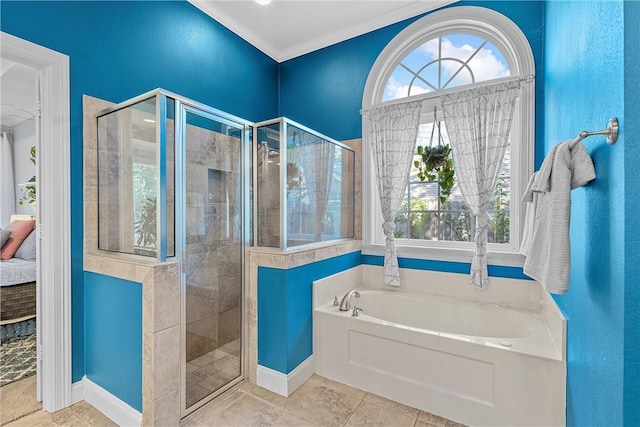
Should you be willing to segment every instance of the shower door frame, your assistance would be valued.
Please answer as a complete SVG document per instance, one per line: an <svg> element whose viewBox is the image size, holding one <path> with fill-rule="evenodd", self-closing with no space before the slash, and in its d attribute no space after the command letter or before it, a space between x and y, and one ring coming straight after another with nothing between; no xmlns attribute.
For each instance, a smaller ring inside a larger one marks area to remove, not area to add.
<svg viewBox="0 0 640 427"><path fill-rule="evenodd" d="M252 158L252 142L251 138L253 123L200 103L172 94L166 95L174 100L175 112L174 122L175 130L174 150L175 196L175 254L180 266L180 417L183 419L245 379L246 374L245 329L246 314L245 299L245 257L246 249L250 246L251 230L249 190L251 182L249 175ZM204 118L231 126L241 130L240 153L241 230L240 287L240 317L240 374L241 375L187 408L186 404L186 264L187 258L186 245L186 113L197 115Z"/></svg>

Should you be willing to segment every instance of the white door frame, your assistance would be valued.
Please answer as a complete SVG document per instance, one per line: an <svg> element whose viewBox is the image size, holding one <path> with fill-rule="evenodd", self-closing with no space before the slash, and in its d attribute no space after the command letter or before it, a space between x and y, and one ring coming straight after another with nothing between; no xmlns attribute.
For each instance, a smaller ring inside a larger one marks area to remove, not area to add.
<svg viewBox="0 0 640 427"><path fill-rule="evenodd" d="M38 351L42 361L40 365L38 397L43 403L43 409L48 412L54 412L71 405L71 292L70 255L70 125L69 62L68 56L0 31L0 43L1 57L32 67L39 72L41 112L40 121L40 137L37 143L37 184L38 190L36 231L39 237L37 258L38 262L37 279L39 294L37 300L37 323Z"/></svg>

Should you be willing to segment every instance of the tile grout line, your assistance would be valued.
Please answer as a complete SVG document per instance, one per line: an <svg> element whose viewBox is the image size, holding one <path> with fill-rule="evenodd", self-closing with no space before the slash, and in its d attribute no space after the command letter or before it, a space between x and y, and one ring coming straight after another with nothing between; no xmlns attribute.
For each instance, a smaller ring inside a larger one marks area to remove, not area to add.
<svg viewBox="0 0 640 427"><path fill-rule="evenodd" d="M367 396L371 395L378 396L369 392L366 392L361 401L356 408L350 415L347 421L348 422L344 424L345 426L355 413L358 408L361 404L365 402L367 403L383 409L387 411L395 412L397 414L405 417L411 419L413 418L413 426L415 427L418 421L421 411L420 409L411 407L407 405L402 404L399 402L395 402L405 406L417 410L417 414L413 417L398 410L393 409L378 403L366 400Z"/></svg>
<svg viewBox="0 0 640 427"><path fill-rule="evenodd" d="M36 409L35 409L31 412L24 414L22 414L15 418L2 423L0 425L4 425L12 423L37 412L43 410L40 408Z"/></svg>
<svg viewBox="0 0 640 427"><path fill-rule="evenodd" d="M360 400L360 402L356 406L353 411L352 410L349 416L343 425L343 427L347 425L357 410L362 404L365 400L366 396L370 393L366 392Z"/></svg>

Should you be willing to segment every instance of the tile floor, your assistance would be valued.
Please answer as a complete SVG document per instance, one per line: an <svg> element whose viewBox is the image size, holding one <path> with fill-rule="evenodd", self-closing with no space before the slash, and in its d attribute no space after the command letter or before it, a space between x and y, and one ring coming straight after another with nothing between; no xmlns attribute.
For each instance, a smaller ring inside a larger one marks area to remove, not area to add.
<svg viewBox="0 0 640 427"><path fill-rule="evenodd" d="M247 426L251 425L272 426L362 426L373 427L377 426L456 427L463 425L355 388L315 375L287 398L246 382L242 383L227 395L216 400L186 420L185 426L193 427L206 426Z"/></svg>
<svg viewBox="0 0 640 427"><path fill-rule="evenodd" d="M36 400L36 376L34 375L29 377L9 384L4 386L0 387L0 425L7 424L26 415L39 411L42 407L41 403Z"/></svg>
<svg viewBox="0 0 640 427"><path fill-rule="evenodd" d="M207 426L293 426L297 427L310 426L374 426L458 427L462 425L457 423L346 385L315 375L290 396L286 398L251 384L245 381L224 395L207 405L186 419L182 426L194 427ZM67 426L114 426L115 424L86 402L82 402L54 414L50 414L39 411L7 425L8 426Z"/></svg>
<svg viewBox="0 0 640 427"><path fill-rule="evenodd" d="M187 362L186 370L187 374L186 379L186 396L187 406L190 406L199 401L232 380L240 376L240 340L238 339L226 344L217 349L196 358Z"/></svg>
<svg viewBox="0 0 640 427"><path fill-rule="evenodd" d="M45 412L41 410L32 414L28 415L5 425L8 427L63 426L85 427L86 426L117 427L117 424L112 421L92 406L83 401L52 414Z"/></svg>

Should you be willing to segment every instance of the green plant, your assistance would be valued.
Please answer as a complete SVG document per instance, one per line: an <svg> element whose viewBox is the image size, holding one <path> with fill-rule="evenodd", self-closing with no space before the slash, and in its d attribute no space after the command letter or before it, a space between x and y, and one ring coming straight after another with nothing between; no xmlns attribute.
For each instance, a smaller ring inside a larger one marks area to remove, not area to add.
<svg viewBox="0 0 640 427"><path fill-rule="evenodd" d="M400 209L395 221L397 230L393 233L396 238L423 239L429 234L429 229L432 213L428 211L427 203L423 200L419 199L412 199L410 203L406 200L402 202Z"/></svg>
<svg viewBox="0 0 640 427"><path fill-rule="evenodd" d="M138 236L136 243L138 245L149 248L149 247L156 248L157 234L156 198L146 197L140 216L139 220L134 223L134 228L135 232Z"/></svg>
<svg viewBox="0 0 640 427"><path fill-rule="evenodd" d="M36 203L36 186L35 184L36 180L36 176L32 176L27 182L27 184L21 189L22 193L22 197L19 201L19 205L21 206L25 203L31 204L35 209ZM36 165L36 149L34 145L30 149L30 159L34 166Z"/></svg>
<svg viewBox="0 0 640 427"><path fill-rule="evenodd" d="M493 243L508 243L510 238L510 224L509 201L509 195L506 188L505 182L502 180L498 180L495 191L494 199L492 201L492 208L494 212L492 216L493 223L492 230L494 234Z"/></svg>
<svg viewBox="0 0 640 427"><path fill-rule="evenodd" d="M444 231L441 240L464 241L471 241L472 237L472 228L471 224L474 217L464 201L449 201L447 204L447 210L441 214L441 221L447 228L450 234L447 238Z"/></svg>
<svg viewBox="0 0 640 427"><path fill-rule="evenodd" d="M300 171L297 165L293 163L289 162L287 165L287 195L295 188L300 187L301 181Z"/></svg>
<svg viewBox="0 0 640 427"><path fill-rule="evenodd" d="M417 153L421 158L414 161L414 165L418 170L417 178L421 181L438 182L440 189L440 203L444 205L455 183L455 175L451 153L450 145L442 144L432 146L417 146Z"/></svg>

